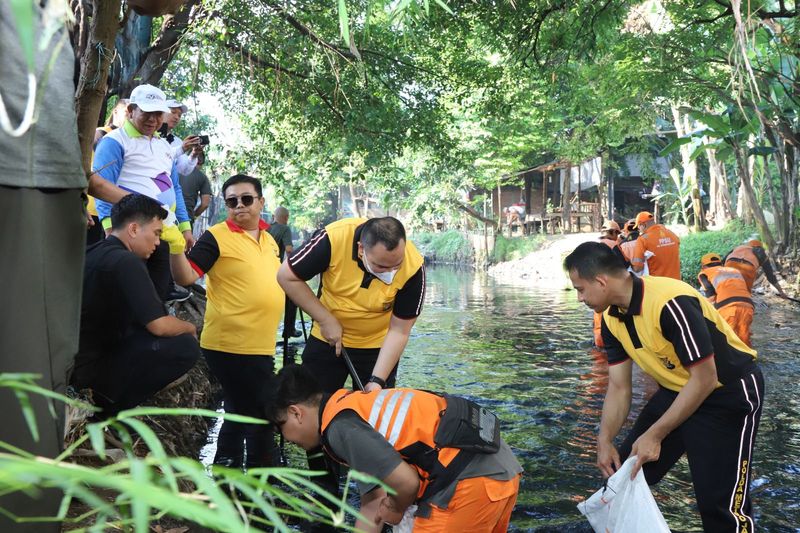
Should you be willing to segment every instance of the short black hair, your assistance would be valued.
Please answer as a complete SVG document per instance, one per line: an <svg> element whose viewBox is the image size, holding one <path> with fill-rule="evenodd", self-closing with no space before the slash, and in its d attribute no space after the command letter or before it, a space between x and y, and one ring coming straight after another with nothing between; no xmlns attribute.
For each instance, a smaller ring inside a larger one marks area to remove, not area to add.
<svg viewBox="0 0 800 533"><path fill-rule="evenodd" d="M258 196L261 197L262 195L262 185L260 180L254 177L243 174L238 174L233 176L226 180L222 186L222 192L223 198L227 189L227 188L233 185L241 183L249 183L253 185L255 189Z"/></svg>
<svg viewBox="0 0 800 533"><path fill-rule="evenodd" d="M579 277L586 280L594 279L599 274L620 275L627 270L624 260L607 245L599 242L584 242L577 247L565 259L563 265L564 269L568 272L576 271Z"/></svg>
<svg viewBox="0 0 800 533"><path fill-rule="evenodd" d="M282 368L278 373L271 387L265 387L265 396L263 401L265 418L269 421L275 423L283 422L286 411L290 405L301 404L319 405L324 390L311 372L306 367L295 364L290 364Z"/></svg>
<svg viewBox="0 0 800 533"><path fill-rule="evenodd" d="M404 227L400 221L393 217L387 216L388 217L373 218L364 223L361 234L360 241L362 245L365 249L369 249L378 243L383 244L389 251L393 250L399 245L400 241L406 241L406 235Z"/></svg>
<svg viewBox="0 0 800 533"><path fill-rule="evenodd" d="M167 211L163 208L159 202L147 196L135 192L124 197L112 206L110 216L112 224L112 229L120 229L130 223L135 222L142 224L148 223L155 218L162 220L166 219L168 215Z"/></svg>

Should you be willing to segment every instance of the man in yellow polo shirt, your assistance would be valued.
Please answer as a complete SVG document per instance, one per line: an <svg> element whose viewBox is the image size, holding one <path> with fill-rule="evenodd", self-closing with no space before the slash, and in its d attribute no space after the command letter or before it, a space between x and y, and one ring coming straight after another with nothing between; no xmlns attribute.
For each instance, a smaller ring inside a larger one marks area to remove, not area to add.
<svg viewBox="0 0 800 533"><path fill-rule="evenodd" d="M628 273L623 262L606 245L588 242L580 245L563 261L579 299L596 312L603 312L602 333L609 363L609 383L604 403L597 444L597 465L605 476L610 476L629 455L638 456L633 475L642 467L649 485L657 483L685 452L687 456L704 531L712 532L752 532L754 527L749 490L753 446L761 414L764 395L764 380L756 361L756 353L743 342L709 301L684 282L660 276L637 277ZM628 417L632 393L632 361L657 381L660 387L641 411L632 429L618 450L612 443Z"/></svg>
<svg viewBox="0 0 800 533"><path fill-rule="evenodd" d="M176 231L161 237L170 243L171 264L176 282L187 286L203 275L207 276L207 304L200 346L212 372L222 385L225 412L260 417L263 407L260 402L262 389L269 386L274 376L274 359L278 324L284 308L284 293L276 279L279 266L278 246L268 232L269 226L259 218L265 204L259 179L244 175L234 175L223 184L222 192L228 211L227 220L211 227L201 236L186 258L181 247L180 233ZM273 426L224 421L219 435L214 463L234 467L276 466L278 457Z"/></svg>
<svg viewBox="0 0 800 533"><path fill-rule="evenodd" d="M407 343L411 329L421 311L425 284L423 259L412 243L407 242L403 225L393 217L368 219L352 218L337 221L318 231L283 263L277 278L288 296L314 319L314 325L303 353L303 364L313 372L327 393L341 389L348 376L348 369L340 357L342 346L346 348L367 391L393 386L400 357ZM321 273L321 292L319 298L313 294L306 281Z"/></svg>

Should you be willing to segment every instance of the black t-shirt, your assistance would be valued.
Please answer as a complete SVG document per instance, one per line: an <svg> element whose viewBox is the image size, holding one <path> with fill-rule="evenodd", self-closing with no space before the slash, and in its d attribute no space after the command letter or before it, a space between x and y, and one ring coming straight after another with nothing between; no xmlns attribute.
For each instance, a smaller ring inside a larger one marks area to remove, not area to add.
<svg viewBox="0 0 800 533"><path fill-rule="evenodd" d="M82 369L115 348L133 331L142 329L150 322L167 314L150 278L144 261L128 250L118 238L111 236L87 248L84 272L79 349L76 359L75 372L80 373Z"/></svg>

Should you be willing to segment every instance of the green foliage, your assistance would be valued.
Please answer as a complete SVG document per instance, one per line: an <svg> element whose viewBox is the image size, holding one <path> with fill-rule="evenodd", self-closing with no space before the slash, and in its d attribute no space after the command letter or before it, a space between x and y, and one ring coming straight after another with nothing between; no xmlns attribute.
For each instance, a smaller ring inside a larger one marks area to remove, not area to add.
<svg viewBox="0 0 800 533"><path fill-rule="evenodd" d="M423 255L428 259L435 263L462 264L472 264L474 260L475 252L469 240L462 232L455 230L435 233L429 232L422 232L414 234L411 239Z"/></svg>
<svg viewBox="0 0 800 533"><path fill-rule="evenodd" d="M495 244L493 252L493 261L496 263L519 259L524 257L540 248L542 243L546 240L545 236L537 234L536 235L515 237L508 238L498 234L495 239Z"/></svg>
<svg viewBox="0 0 800 533"><path fill-rule="evenodd" d="M724 229L716 231L708 231L690 234L681 238L680 248L681 268L681 276L684 281L697 287L697 275L700 270L700 260L703 255L713 252L718 253L723 256L758 232L755 227L746 226L736 219L726 225Z"/></svg>
<svg viewBox="0 0 800 533"><path fill-rule="evenodd" d="M144 416L197 416L220 417L243 423L266 423L262 420L198 409L137 408L119 413L118 417L85 426L87 431L55 459L39 457L0 441L0 493L7 494L18 492L32 493L54 487L64 494L57 516L32 518L41 522L61 522L79 527L72 531L84 531L85 523L91 523L91 532L112 529L147 533L152 522L166 515L218 531L243 533L255 530L291 531L286 520L303 519L325 523L352 530L345 522L346 516L359 516L358 511L347 503L346 496L340 499L317 486L313 477L325 474L288 468L252 468L245 473L237 469L214 467L211 477L203 464L189 458L168 456L153 430L137 417ZM35 394L62 401L79 408L91 407L36 385L35 380L40 377L32 374L0 374L0 387L14 391L29 423L35 418L28 396ZM69 462L77 448L87 442L100 460L110 459L103 433L113 428L124 446L124 456L104 466L94 467ZM81 501L89 510L80 516L67 518L67 512L74 501ZM149 450L144 458L133 453L133 439L140 439ZM0 507L0 512L14 520L11 510Z"/></svg>

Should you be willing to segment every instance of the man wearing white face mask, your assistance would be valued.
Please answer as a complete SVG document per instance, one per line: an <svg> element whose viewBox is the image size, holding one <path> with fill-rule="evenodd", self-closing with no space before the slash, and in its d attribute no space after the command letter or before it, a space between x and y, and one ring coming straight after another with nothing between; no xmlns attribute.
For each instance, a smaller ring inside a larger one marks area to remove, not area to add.
<svg viewBox="0 0 800 533"><path fill-rule="evenodd" d="M318 231L283 264L278 274L278 280L289 298L313 317L314 324L303 354L303 362L316 376L326 391L332 392L342 387L348 376L347 368L340 356L342 347L346 348L361 379L368 391L394 385L397 364L407 342L412 327L421 310L425 285L423 259L412 243L407 241L403 225L393 217L368 219L352 218L335 222ZM304 282L321 273L321 292L318 299Z"/></svg>

